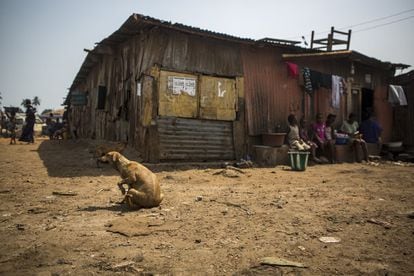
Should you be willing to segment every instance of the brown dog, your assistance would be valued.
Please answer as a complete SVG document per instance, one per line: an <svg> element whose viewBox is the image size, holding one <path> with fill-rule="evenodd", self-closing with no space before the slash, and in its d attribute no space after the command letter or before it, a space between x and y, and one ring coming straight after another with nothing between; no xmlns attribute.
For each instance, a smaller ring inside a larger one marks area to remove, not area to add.
<svg viewBox="0 0 414 276"><path fill-rule="evenodd" d="M97 167L99 167L99 159L107 153L113 151L122 153L123 151L126 147L127 146L127 142L119 142L115 143L109 143L97 145L93 153L94 153L94 157L96 158L97 163Z"/></svg>
<svg viewBox="0 0 414 276"><path fill-rule="evenodd" d="M129 207L134 209L145 208L149 208L159 206L164 196L161 191L158 179L154 173L153 173L147 168L137 162L131 161L126 158L118 152L112 151L107 153L99 159L102 162L110 162L120 174L122 180L118 182L118 186L122 193L125 196L123 202L126 202ZM128 190L125 190L123 184L128 184Z"/></svg>
<svg viewBox="0 0 414 276"><path fill-rule="evenodd" d="M55 131L52 136L52 138L57 140L62 139L64 139L64 133L68 130L64 127L60 129Z"/></svg>

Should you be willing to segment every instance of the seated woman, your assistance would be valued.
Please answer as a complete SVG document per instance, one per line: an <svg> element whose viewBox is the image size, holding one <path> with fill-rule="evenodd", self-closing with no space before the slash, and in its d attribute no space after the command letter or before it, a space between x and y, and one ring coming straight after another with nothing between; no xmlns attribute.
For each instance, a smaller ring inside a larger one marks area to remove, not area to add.
<svg viewBox="0 0 414 276"><path fill-rule="evenodd" d="M315 151L316 147L303 140L300 136L299 131L298 123L296 118L294 114L290 114L288 117L289 129L289 131L287 135L290 147L296 149L300 151L310 151L312 155L313 161L317 163L320 163L320 159L316 158Z"/></svg>
<svg viewBox="0 0 414 276"><path fill-rule="evenodd" d="M368 152L366 142L362 139L361 135L358 131L359 125L357 121L356 122L356 118L355 114L351 113L350 113L348 117L348 120L345 120L342 125L340 130L344 133L349 135L349 143L351 143L355 156L355 161L356 159L359 163L360 161L358 155L358 147L361 147L363 154L363 159L368 162Z"/></svg>

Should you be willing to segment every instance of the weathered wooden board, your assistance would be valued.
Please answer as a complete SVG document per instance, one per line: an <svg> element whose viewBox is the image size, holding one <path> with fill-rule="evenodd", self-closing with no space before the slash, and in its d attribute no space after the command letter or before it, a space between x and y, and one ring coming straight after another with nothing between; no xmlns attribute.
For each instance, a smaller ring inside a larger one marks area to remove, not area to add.
<svg viewBox="0 0 414 276"><path fill-rule="evenodd" d="M195 118L197 115L197 84L198 80L196 75L186 74L176 72L162 71L160 72L159 89L159 109L158 114L161 116L173 116L189 118Z"/></svg>
<svg viewBox="0 0 414 276"><path fill-rule="evenodd" d="M200 117L204 119L223 120L232 121L236 119L237 94L236 87L236 83L235 79L225 78L212 77L208 76L200 76Z"/></svg>

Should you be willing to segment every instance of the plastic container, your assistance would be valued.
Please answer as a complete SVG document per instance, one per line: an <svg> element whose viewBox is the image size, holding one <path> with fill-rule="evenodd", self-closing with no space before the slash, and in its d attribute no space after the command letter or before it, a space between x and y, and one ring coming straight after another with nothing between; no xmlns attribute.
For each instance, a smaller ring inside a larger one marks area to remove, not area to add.
<svg viewBox="0 0 414 276"><path fill-rule="evenodd" d="M389 148L397 148L401 147L403 143L402 141L397 141L399 142L390 142L386 144Z"/></svg>
<svg viewBox="0 0 414 276"><path fill-rule="evenodd" d="M341 133L337 133L336 135L336 139L335 144L339 145L343 145L347 144L349 140L349 136L347 134Z"/></svg>
<svg viewBox="0 0 414 276"><path fill-rule="evenodd" d="M296 151L294 152L288 152L289 160L292 170L297 171L305 171L308 163L309 152L302 152Z"/></svg>
<svg viewBox="0 0 414 276"><path fill-rule="evenodd" d="M336 140L335 144L338 145L344 145L348 143L349 138L347 137L337 137Z"/></svg>
<svg viewBox="0 0 414 276"><path fill-rule="evenodd" d="M263 145L268 146L275 147L279 147L283 145L285 139L286 133L266 133L262 134L262 139Z"/></svg>

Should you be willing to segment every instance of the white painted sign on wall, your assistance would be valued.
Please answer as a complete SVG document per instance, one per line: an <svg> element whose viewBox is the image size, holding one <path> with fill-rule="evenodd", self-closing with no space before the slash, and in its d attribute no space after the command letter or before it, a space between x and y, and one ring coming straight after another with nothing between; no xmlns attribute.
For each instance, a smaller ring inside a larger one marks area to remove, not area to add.
<svg viewBox="0 0 414 276"><path fill-rule="evenodd" d="M142 82L137 82L137 94L136 92L137 96L141 96L142 93L141 88L142 90L141 83Z"/></svg>
<svg viewBox="0 0 414 276"><path fill-rule="evenodd" d="M218 97L224 97L224 95L226 92L226 90L222 90L221 85L222 87L222 82L218 81Z"/></svg>
<svg viewBox="0 0 414 276"><path fill-rule="evenodd" d="M168 90L171 90L175 95L179 95L183 93L185 93L191 96L195 96L196 94L196 78L179 77L173 76L168 76Z"/></svg>

